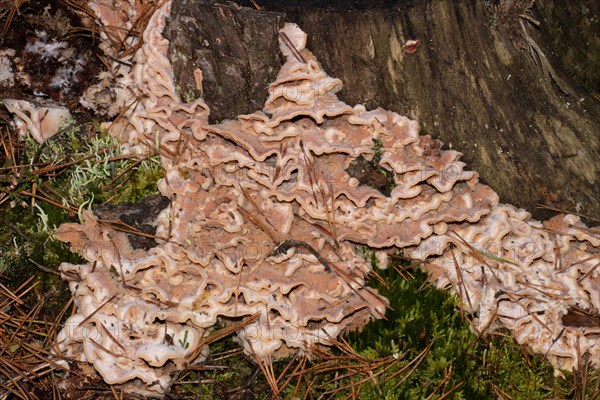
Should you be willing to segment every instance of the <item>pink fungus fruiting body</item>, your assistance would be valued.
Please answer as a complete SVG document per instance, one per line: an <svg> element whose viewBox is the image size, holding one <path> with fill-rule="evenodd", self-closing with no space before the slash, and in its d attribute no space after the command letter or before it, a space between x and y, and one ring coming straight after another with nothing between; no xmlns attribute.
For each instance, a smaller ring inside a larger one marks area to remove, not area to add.
<svg viewBox="0 0 600 400"><path fill-rule="evenodd" d="M163 239L151 250L132 250L125 235L100 225L92 213L85 213L83 224L63 224L55 234L89 261L82 265L62 264L61 273L70 282L78 312L68 320L59 338L59 349L66 355L91 364L109 384L123 384L126 390L161 397L169 387L172 372L186 364L202 361L209 350L202 340L217 321L238 326L237 334L245 352L261 359L295 353L310 354L316 347L330 345L340 334L384 315L388 301L366 284L373 267L360 255L359 244L375 248L378 261L387 266L389 252L399 248L423 264L432 281L457 293L464 308L479 315L473 327L481 334L502 328L510 330L518 341L547 356L558 368L571 369L585 353L595 366L600 362L599 329L566 326L561 318L573 307L597 314L600 309L599 279L600 233L586 228L574 215L560 216L541 224L524 211L500 203L495 191L479 183L477 173L465 170L458 151L443 150L440 141L419 134L419 123L390 111L347 105L336 97L343 83L328 76L306 46L306 35L294 24L284 25L279 46L287 59L271 88L263 110L214 125L208 124L208 108L201 98L185 104L176 93L167 52L168 41L161 34L171 5L168 1L152 15L130 69L121 66L117 79L129 85L127 96L139 99L109 130L129 153L142 153L156 145L166 172L158 187L171 203L159 216L156 235ZM113 9L100 0L91 2L100 20L111 21ZM365 179L360 170L367 165L384 178ZM87 99L102 109L102 99Z"/></svg>

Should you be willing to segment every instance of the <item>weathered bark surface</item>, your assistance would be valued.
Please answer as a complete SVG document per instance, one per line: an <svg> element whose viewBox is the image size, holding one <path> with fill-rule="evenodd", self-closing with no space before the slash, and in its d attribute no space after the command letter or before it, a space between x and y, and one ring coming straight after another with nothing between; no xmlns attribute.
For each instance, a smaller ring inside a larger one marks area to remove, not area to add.
<svg viewBox="0 0 600 400"><path fill-rule="evenodd" d="M208 100L211 110L211 119L235 118L236 115L251 113L262 108L269 83L274 80L283 61L279 54L277 37L284 15L279 13L267 12L256 12L251 9L216 3L209 1L184 1L173 4L172 16L165 33L171 40L169 58L177 77L177 89L181 97L188 100L201 96ZM202 71L202 91L198 90L195 73L196 68Z"/></svg>
<svg viewBox="0 0 600 400"><path fill-rule="evenodd" d="M549 51L559 59L568 75L583 86L588 92L596 95L600 94L600 1L577 1L567 2L555 0L553 1L538 1L536 8L543 23L541 30L544 34Z"/></svg>
<svg viewBox="0 0 600 400"><path fill-rule="evenodd" d="M160 212L166 208L170 203L169 199L160 195L152 195L136 203L100 204L94 206L94 214L100 219L116 226L120 226L130 231L132 227L136 229L140 232L149 236L127 233L130 245L135 249L142 248L147 250L158 245L153 235L156 233L156 220Z"/></svg>
<svg viewBox="0 0 600 400"><path fill-rule="evenodd" d="M591 96L597 88L598 74L576 65L582 56L582 63L598 63L596 55L581 55L599 48L593 31L582 31L570 22L576 20L592 28L598 24L597 6L593 0L577 2L589 4L585 16L555 0L539 0L531 15L541 22L539 30L518 15L518 9L504 16L502 27L496 28L497 3L477 1L433 1L375 2L376 8L361 7L352 10L335 7L312 7L295 8L268 2L270 9L286 14L285 20L295 22L310 36L308 45L330 74L343 80L345 87L338 96L349 104L363 103L369 108L383 107L418 120L424 133L442 139L447 146L462 152L470 168L479 172L482 180L496 190L504 201L527 209L539 218L546 218L549 212L535 207L539 204L560 207L598 218L600 210L600 106ZM266 88L281 60L275 47L281 16L247 8L235 10L237 6L209 5L192 0L174 0L172 23L166 33L172 41L171 59L175 61L176 78L182 88L191 86L189 65L204 68L205 88L204 98L212 109L213 121L260 109L267 95ZM518 48L527 43L521 30L521 19L529 36L548 59L544 64L534 49ZM422 43L415 53L404 52L401 47L408 39L418 39ZM568 58L555 56L564 46L575 49ZM176 62L182 55L189 58L187 69Z"/></svg>

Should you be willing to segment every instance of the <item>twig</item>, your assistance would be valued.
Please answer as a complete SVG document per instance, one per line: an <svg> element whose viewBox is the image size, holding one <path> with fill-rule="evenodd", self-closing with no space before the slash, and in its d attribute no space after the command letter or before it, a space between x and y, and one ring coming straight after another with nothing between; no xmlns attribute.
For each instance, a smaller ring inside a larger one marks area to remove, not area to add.
<svg viewBox="0 0 600 400"><path fill-rule="evenodd" d="M289 38L284 32L280 32L279 35L282 40L284 44L291 52L298 61L304 64L306 64L307 63L299 51L298 51Z"/></svg>

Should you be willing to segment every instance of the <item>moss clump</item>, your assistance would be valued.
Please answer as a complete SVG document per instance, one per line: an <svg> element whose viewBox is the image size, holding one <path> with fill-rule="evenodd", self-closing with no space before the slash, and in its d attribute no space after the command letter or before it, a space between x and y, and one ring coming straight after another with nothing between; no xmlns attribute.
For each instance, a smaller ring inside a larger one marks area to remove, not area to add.
<svg viewBox="0 0 600 400"><path fill-rule="evenodd" d="M123 156L116 140L101 132L97 123L78 125L73 119L62 123L60 133L41 146L29 137L21 141L15 134L9 142L14 144L11 157L0 158L0 166L11 173L0 173L0 219L4 222L0 228L0 273L9 288L14 290L33 275L39 281L29 297L36 303L42 298L48 310L58 311L67 303L70 296L67 286L55 272L61 262L82 263L81 259L69 251L67 245L52 238L53 230L62 223L76 221L82 208L91 208L93 204L124 201L135 202L149 195L157 193L156 181L162 177L162 169L158 156L141 159Z"/></svg>
<svg viewBox="0 0 600 400"><path fill-rule="evenodd" d="M49 178L45 181L64 196L64 200L72 204L91 206L92 203L117 202L134 202L158 192L156 184L163 174L159 157L155 155L143 158L123 156L118 141L101 131L97 123L90 123L80 126L69 120L62 128L61 133L41 146L31 139L27 140L25 147L25 163L57 166L66 165L56 177Z"/></svg>
<svg viewBox="0 0 600 400"><path fill-rule="evenodd" d="M0 273L6 286L14 291L30 278L35 277L36 286L34 290L30 292L28 297L23 299L31 304L35 304L42 300L43 306L41 313L50 321L64 307L71 295L67 285L52 271L56 271L61 262L81 263L83 259L70 252L67 245L52 238L50 230L44 230L35 209L18 205L13 208L7 208L0 210L0 219L6 223L0 230ZM41 209L46 210L49 224L54 224L66 219L66 213L59 212L52 206L44 204L39 204Z"/></svg>
<svg viewBox="0 0 600 400"><path fill-rule="evenodd" d="M106 199L113 203L119 203L123 202L136 203L152 195L158 194L157 182L164 177L164 172L158 156L142 160L137 166L133 167L129 173L110 193L110 197Z"/></svg>
<svg viewBox="0 0 600 400"><path fill-rule="evenodd" d="M175 398L201 398L209 400L215 400L228 398L235 399L272 399L272 393L257 363L253 359L241 356L241 348L235 336L230 335L210 345L210 354L205 362L205 366L197 370L186 371L179 377L179 381L186 383L174 385L171 395ZM274 362L275 371L282 372L287 360L279 360ZM214 334L225 327L221 323L216 325L208 331Z"/></svg>
<svg viewBox="0 0 600 400"><path fill-rule="evenodd" d="M417 272L414 279L406 280L391 268L381 273L389 287L380 286L379 290L390 299L393 310L386 315L389 321L381 320L371 323L360 333L352 333L348 339L359 354L374 358L394 354L406 354L406 360L414 359L431 345L424 358L406 380L394 379L382 385L375 385L372 381L362 386L360 399L396 398L401 399L427 399L435 390L438 396L451 391L446 399L495 399L499 398L530 399L562 398L569 397L571 382L554 376L554 368L539 355L531 356L508 335L497 335L479 340L469 327L468 321L462 320L457 297L447 292L428 286L425 273Z"/></svg>

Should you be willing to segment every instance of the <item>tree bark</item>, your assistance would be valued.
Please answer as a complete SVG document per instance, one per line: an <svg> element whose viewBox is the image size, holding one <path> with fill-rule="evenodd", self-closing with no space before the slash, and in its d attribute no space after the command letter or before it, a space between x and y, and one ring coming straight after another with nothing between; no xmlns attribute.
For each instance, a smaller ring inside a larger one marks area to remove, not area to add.
<svg viewBox="0 0 600 400"><path fill-rule="evenodd" d="M182 97L203 95L211 110L211 120L216 121L260 109L267 96L267 88L281 64L277 43L277 30L284 21L296 22L309 36L308 48L315 54L330 75L341 79L346 87L337 96L348 104L363 103L369 108L383 107L418 120L424 133L441 139L447 146L462 152L471 169L479 172L482 180L498 192L503 202L525 208L540 219L548 218L550 211L538 208L538 204L561 208L597 218L600 214L600 90L600 41L595 34L599 28L598 6L594 0L566 3L559 0L539 0L529 12L530 0L470 1L435 0L405 1L304 2L301 8L292 1L265 1L261 11L245 6L192 0L174 0L171 21L164 34L171 40L170 56ZM193 68L202 68L205 84L203 94L194 87ZM402 49L410 39L420 40L420 45L413 54Z"/></svg>

